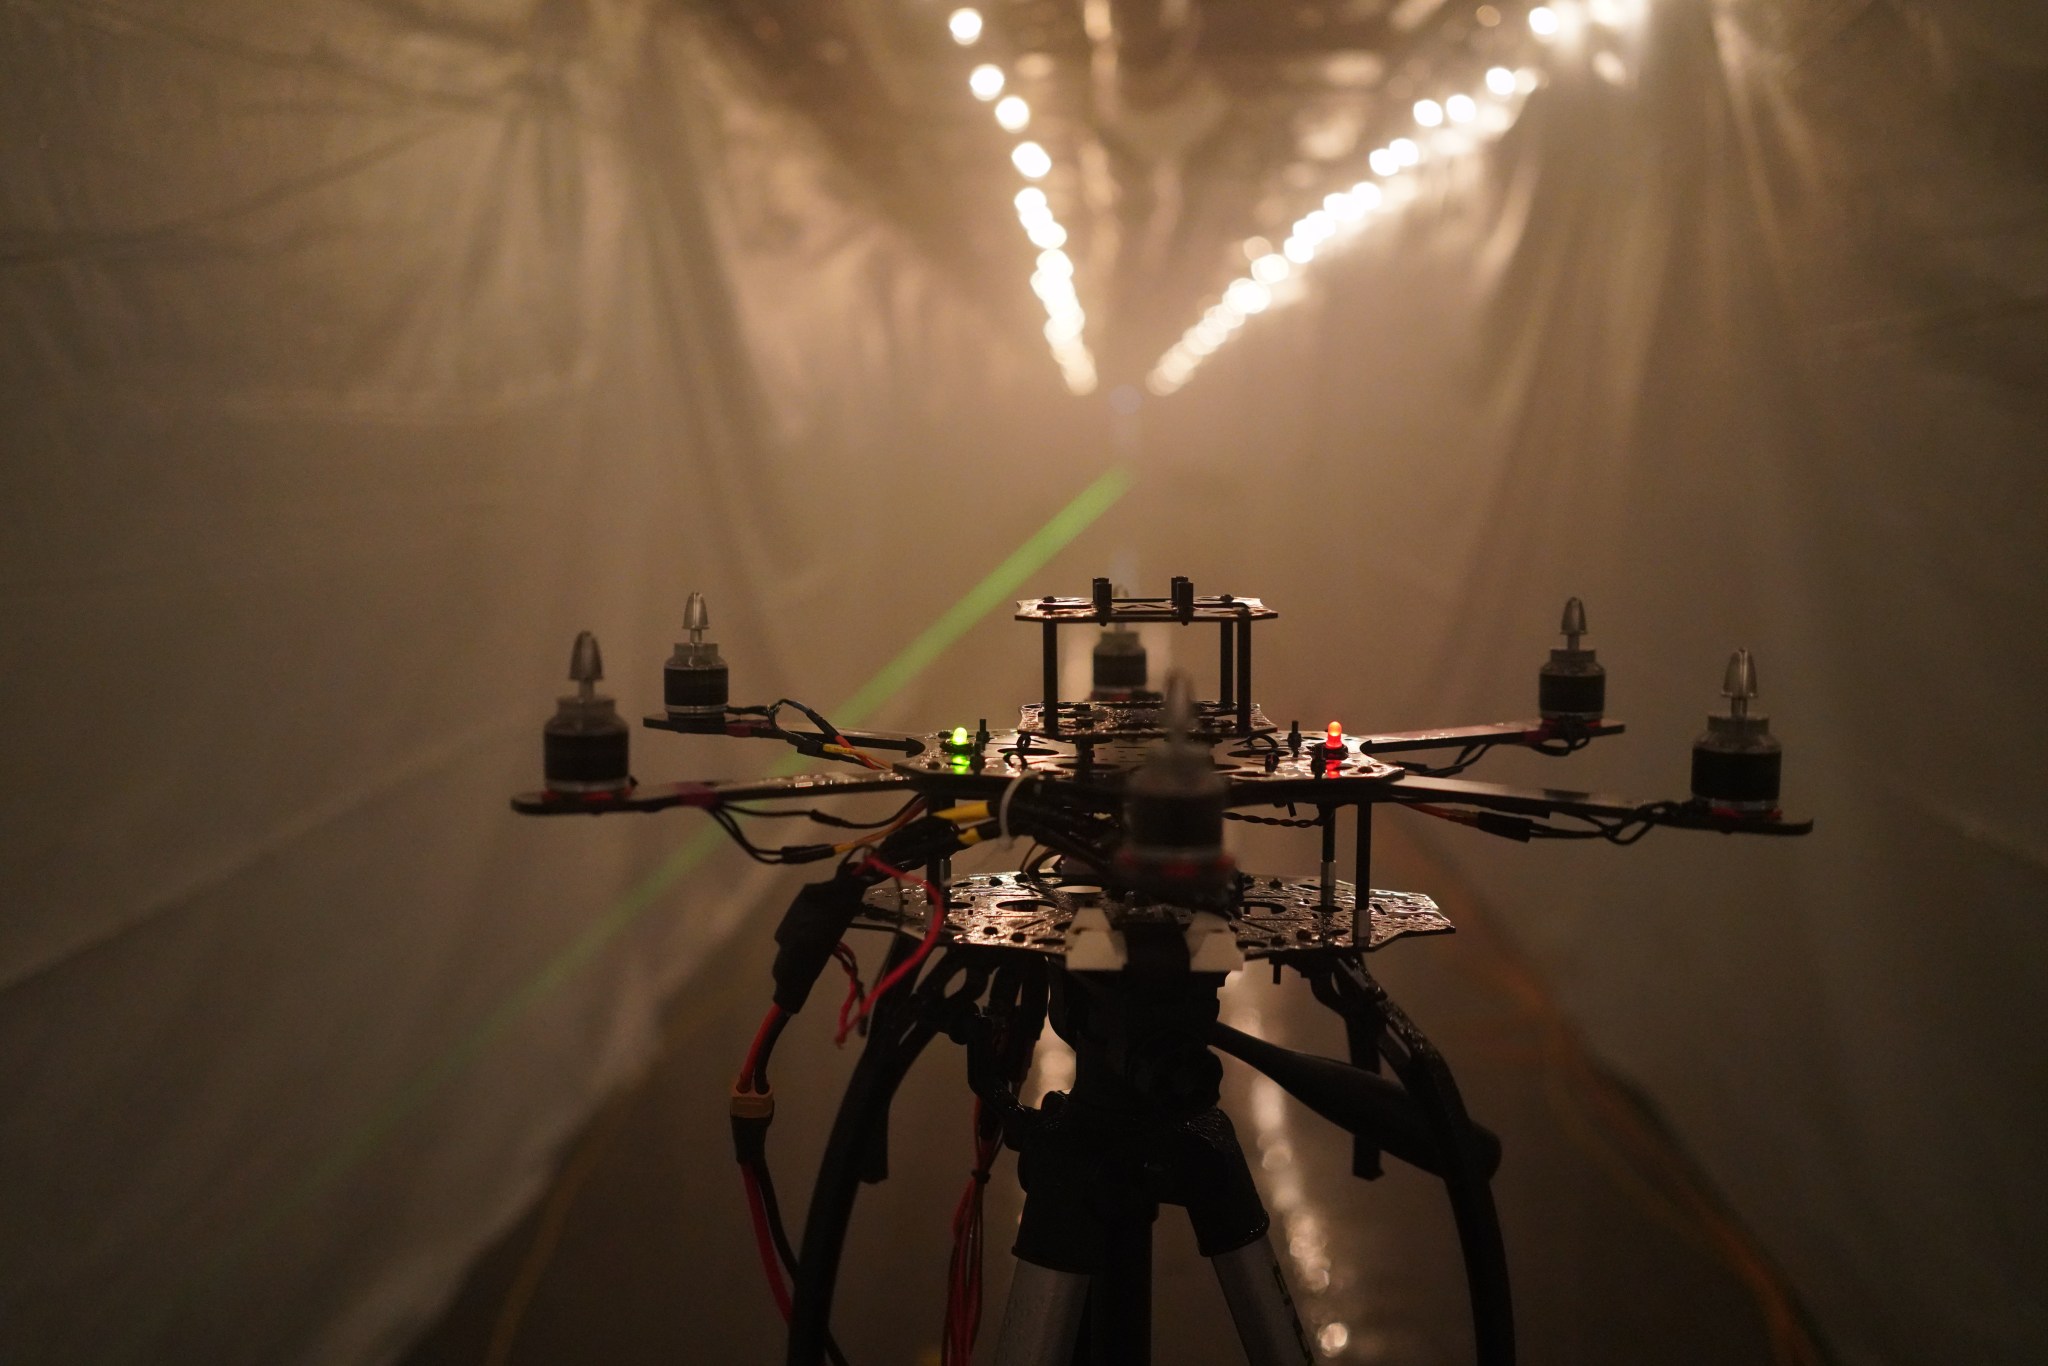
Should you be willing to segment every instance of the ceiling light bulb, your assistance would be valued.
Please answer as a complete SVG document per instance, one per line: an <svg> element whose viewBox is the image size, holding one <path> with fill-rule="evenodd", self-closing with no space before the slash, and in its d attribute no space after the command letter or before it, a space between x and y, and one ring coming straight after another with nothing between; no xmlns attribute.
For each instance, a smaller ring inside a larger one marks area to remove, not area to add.
<svg viewBox="0 0 2048 1366"><path fill-rule="evenodd" d="M1420 162L1420 146L1414 141L1407 138L1397 138L1390 143L1388 149L1401 166L1414 166Z"/></svg>
<svg viewBox="0 0 2048 1366"><path fill-rule="evenodd" d="M1547 38L1555 36L1561 27L1557 12L1546 6L1539 6L1529 11L1528 20L1531 31L1540 38Z"/></svg>
<svg viewBox="0 0 2048 1366"><path fill-rule="evenodd" d="M1271 302L1270 291L1256 280L1248 278L1235 279L1225 290L1225 299L1227 304L1243 315L1252 315L1263 311Z"/></svg>
<svg viewBox="0 0 2048 1366"><path fill-rule="evenodd" d="M1496 66L1486 71L1485 80L1488 89L1496 95L1505 97L1515 92L1516 86L1515 74L1505 67Z"/></svg>
<svg viewBox="0 0 2048 1366"><path fill-rule="evenodd" d="M1012 95L1003 98L995 105L994 114L997 122L1004 130L1012 132L1020 131L1029 124L1031 116L1029 106L1021 97Z"/></svg>
<svg viewBox="0 0 2048 1366"><path fill-rule="evenodd" d="M1437 127L1444 121L1445 112L1443 106L1433 99L1424 99L1414 103L1413 112L1417 123L1425 127Z"/></svg>
<svg viewBox="0 0 2048 1366"><path fill-rule="evenodd" d="M1041 145L1034 141L1028 141L1018 144L1012 151L1011 158L1016 169L1028 179L1036 180L1044 177L1051 170L1052 162L1050 156Z"/></svg>
<svg viewBox="0 0 2048 1366"><path fill-rule="evenodd" d="M1271 285L1284 280L1291 271L1290 263L1281 255L1270 253L1250 263L1253 278L1261 283Z"/></svg>
<svg viewBox="0 0 2048 1366"><path fill-rule="evenodd" d="M1451 122L1460 124L1472 122L1477 116L1477 103L1469 96L1461 93L1450 96L1445 102L1446 113Z"/></svg>
<svg viewBox="0 0 2048 1366"><path fill-rule="evenodd" d="M970 91L976 98L985 102L996 98L1001 92L1005 84L1005 75L1000 68L992 64L984 64L974 68L969 77Z"/></svg>
<svg viewBox="0 0 2048 1366"><path fill-rule="evenodd" d="M950 14L947 21L949 30L955 42L962 46L970 46L978 40L983 30L983 20L981 14L973 8L959 8Z"/></svg>

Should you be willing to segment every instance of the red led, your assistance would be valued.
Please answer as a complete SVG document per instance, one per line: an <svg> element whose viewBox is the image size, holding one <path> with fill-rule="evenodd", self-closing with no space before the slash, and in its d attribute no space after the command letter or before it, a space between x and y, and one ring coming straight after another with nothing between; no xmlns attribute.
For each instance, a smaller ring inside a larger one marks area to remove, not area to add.
<svg viewBox="0 0 2048 1366"><path fill-rule="evenodd" d="M1326 736L1326 746L1330 748L1338 748L1343 746L1343 734L1340 722L1332 720L1327 727Z"/></svg>

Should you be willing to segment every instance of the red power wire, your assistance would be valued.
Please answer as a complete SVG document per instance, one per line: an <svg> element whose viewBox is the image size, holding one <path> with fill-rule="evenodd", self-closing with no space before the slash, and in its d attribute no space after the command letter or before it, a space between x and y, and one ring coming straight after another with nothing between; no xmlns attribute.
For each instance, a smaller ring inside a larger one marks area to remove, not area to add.
<svg viewBox="0 0 2048 1366"><path fill-rule="evenodd" d="M852 949L842 941L834 948L833 955L848 975L848 991L838 1011L836 1039L842 1043L854 1026L849 1013L866 999L860 977L857 957Z"/></svg>
<svg viewBox="0 0 2048 1366"><path fill-rule="evenodd" d="M772 1048L772 1040L779 1034L781 1026L785 1023L785 1013L779 1005L771 1005L761 1024L745 1058L735 1089L743 1093L753 1093L755 1080L760 1069L764 1050Z"/></svg>
<svg viewBox="0 0 2048 1366"><path fill-rule="evenodd" d="M790 1319L792 1311L790 1292L783 1280L782 1273L770 1230L765 1206L757 1178L752 1165L743 1165L741 1170L758 1252L778 1311L785 1322Z"/></svg>
<svg viewBox="0 0 2048 1366"><path fill-rule="evenodd" d="M902 980L916 972L940 941L945 930L946 910L943 896L931 882L921 876L899 870L871 855L863 864L900 882L917 885L925 889L931 911L926 935L912 955L883 976L868 995L850 1022L843 1022L834 1042L843 1043L852 1026L867 1018L879 1001Z"/></svg>
<svg viewBox="0 0 2048 1366"><path fill-rule="evenodd" d="M990 1169L1000 1148L1000 1134L985 1136L982 1131L982 1109L978 1100L973 1113L974 1168L953 1213L954 1245L949 1270L944 1336L942 1342L942 1366L970 1366L982 1314L983 1232L983 1196Z"/></svg>

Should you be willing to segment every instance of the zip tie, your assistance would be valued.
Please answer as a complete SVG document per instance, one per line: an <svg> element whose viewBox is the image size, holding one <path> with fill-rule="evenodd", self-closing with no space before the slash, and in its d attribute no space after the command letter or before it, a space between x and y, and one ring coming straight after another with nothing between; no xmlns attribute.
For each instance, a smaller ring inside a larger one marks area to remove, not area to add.
<svg viewBox="0 0 2048 1366"><path fill-rule="evenodd" d="M1022 784L1029 780L1029 775L1020 775L1007 784L999 803L997 817L999 835L1006 840L1013 837L1009 824L1009 813L1012 802Z"/></svg>

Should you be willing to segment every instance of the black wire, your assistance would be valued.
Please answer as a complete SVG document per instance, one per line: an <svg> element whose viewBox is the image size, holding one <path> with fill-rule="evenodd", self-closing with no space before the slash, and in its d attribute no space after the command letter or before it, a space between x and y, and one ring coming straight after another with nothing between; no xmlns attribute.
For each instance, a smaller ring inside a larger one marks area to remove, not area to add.
<svg viewBox="0 0 2048 1366"><path fill-rule="evenodd" d="M806 818L818 824L849 830L867 830L884 828L896 822L921 798L913 797L893 814L874 821L858 821L815 809L772 809L728 803L722 804L718 809L745 817L767 819Z"/></svg>
<svg viewBox="0 0 2048 1366"><path fill-rule="evenodd" d="M1501 741L1491 740L1468 744L1450 764L1435 766L1418 763L1402 762L1401 767L1406 771L1423 777L1450 777L1460 773L1475 763Z"/></svg>
<svg viewBox="0 0 2048 1366"><path fill-rule="evenodd" d="M1295 819L1259 816L1233 811L1227 811L1223 814L1225 819L1270 826L1294 828L1308 828L1320 826L1322 822L1318 819Z"/></svg>

